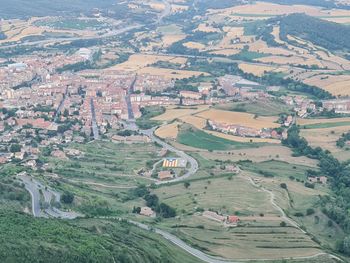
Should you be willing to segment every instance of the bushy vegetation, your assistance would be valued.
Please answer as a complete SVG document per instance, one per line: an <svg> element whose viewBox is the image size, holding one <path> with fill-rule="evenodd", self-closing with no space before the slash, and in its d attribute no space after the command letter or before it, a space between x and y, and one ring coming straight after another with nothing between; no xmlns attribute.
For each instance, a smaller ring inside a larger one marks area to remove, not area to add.
<svg viewBox="0 0 350 263"><path fill-rule="evenodd" d="M341 134L343 135L338 139L336 143L337 147L342 148L344 148L345 144L349 141L350 141L350 132L346 132L348 133Z"/></svg>
<svg viewBox="0 0 350 263"><path fill-rule="evenodd" d="M164 107L154 106L149 106L147 107L141 108L141 110L142 116L136 120L136 122L137 126L141 129L149 129L160 124L158 121L151 120L151 118L155 117L164 113L165 112L165 108Z"/></svg>
<svg viewBox="0 0 350 263"><path fill-rule="evenodd" d="M281 39L285 41L289 41L286 35L291 35L296 36L309 41L315 44L323 47L329 50L335 50L346 51L350 50L350 27L337 23L327 21L316 18L302 14L291 14L280 19L280 35Z"/></svg>
<svg viewBox="0 0 350 263"><path fill-rule="evenodd" d="M87 220L63 221L52 219L35 219L31 216L16 212L0 210L0 254L1 262L31 263L42 262L49 262L54 263L63 262L67 263L90 262L122 262L141 262L196 262L196 260L186 254L173 246L165 240L152 233L141 230L125 222L113 221L115 222L106 222L91 219Z"/></svg>
<svg viewBox="0 0 350 263"><path fill-rule="evenodd" d="M349 215L350 207L350 168L348 167L348 163L342 163L332 156L332 155L329 151L325 151L319 147L315 148L310 147L305 139L300 137L299 130L295 125L288 131L288 138L282 143L289 146L294 150L295 155L304 155L319 160L320 171L327 176L331 184L331 188L334 194L333 196L324 196L320 197L320 207L322 207L322 212L325 214L340 226L347 235L344 239L338 241L338 250L343 253L350 255L350 249L348 242L350 239L350 219Z"/></svg>

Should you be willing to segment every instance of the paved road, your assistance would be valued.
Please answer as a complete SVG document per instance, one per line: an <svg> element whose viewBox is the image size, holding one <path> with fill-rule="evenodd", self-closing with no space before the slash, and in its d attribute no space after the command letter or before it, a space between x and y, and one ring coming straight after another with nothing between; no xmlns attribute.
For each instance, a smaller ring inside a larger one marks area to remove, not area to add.
<svg viewBox="0 0 350 263"><path fill-rule="evenodd" d="M34 216L34 217L38 217L42 215L40 205L40 195L38 185L35 183L36 182L31 180L31 177L25 176L21 176L20 178L24 184L25 185L25 189L29 192L32 198L32 212Z"/></svg>
<svg viewBox="0 0 350 263"><path fill-rule="evenodd" d="M66 87L66 90L60 103L56 111L54 118L54 122L56 122L60 112L61 112L63 106L66 98L68 94L68 87Z"/></svg>
<svg viewBox="0 0 350 263"><path fill-rule="evenodd" d="M77 213L73 212L65 212L58 209L50 205L51 201L56 200L54 201L59 202L61 197L60 193L55 191L50 188L46 187L38 181L32 177L24 175L18 175L18 177L24 184L27 191L31 194L32 200L32 212L35 217L46 217L50 216L56 218L69 219L73 219L81 215ZM48 204L48 208L45 208L42 212L40 201L40 194L39 189L41 190L44 198L44 202Z"/></svg>
<svg viewBox="0 0 350 263"><path fill-rule="evenodd" d="M164 18L170 15L171 11L171 5L168 1L164 0L163 1L164 5L165 3L165 8L161 14L159 16L157 22L156 20L156 24L161 24Z"/></svg>
<svg viewBox="0 0 350 263"><path fill-rule="evenodd" d="M130 97L134 90L134 87L137 80L137 74L136 74L127 92L127 95L125 97L126 102L128 111L128 120L134 122L135 120L135 119L132 106L131 99Z"/></svg>
<svg viewBox="0 0 350 263"><path fill-rule="evenodd" d="M99 140L99 130L96 119L96 115L94 103L93 98L91 98L90 103L92 119L92 128L94 139L95 140Z"/></svg>

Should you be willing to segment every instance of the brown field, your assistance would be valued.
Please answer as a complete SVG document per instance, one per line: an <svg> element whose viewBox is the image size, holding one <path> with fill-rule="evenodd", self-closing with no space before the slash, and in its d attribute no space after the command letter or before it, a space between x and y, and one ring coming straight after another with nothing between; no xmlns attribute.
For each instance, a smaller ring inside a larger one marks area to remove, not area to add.
<svg viewBox="0 0 350 263"><path fill-rule="evenodd" d="M163 35L162 38L162 44L164 47L168 47L172 45L173 43L177 42L186 38L186 35L182 34L176 34L172 35Z"/></svg>
<svg viewBox="0 0 350 263"><path fill-rule="evenodd" d="M276 69L276 67L269 66L263 65L256 65L244 63L240 63L238 67L246 73L250 73L256 76L263 76L265 72L270 72Z"/></svg>
<svg viewBox="0 0 350 263"><path fill-rule="evenodd" d="M350 10L335 9L329 10L325 10L319 7L315 7L304 5L283 5L261 2L257 2L253 4L248 4L224 9L216 10L209 10L209 15L219 14L219 15L228 17L232 16L236 16L240 14L244 14L246 18L254 19L259 15L272 15L270 16L284 15L294 13L306 13L307 15L321 17L325 19L337 19L340 17L346 17L337 21L342 22L348 23L350 16ZM266 19L266 17L258 17L260 19ZM253 15L250 18L249 15Z"/></svg>
<svg viewBox="0 0 350 263"><path fill-rule="evenodd" d="M165 139L176 139L179 131L178 126L181 123L177 122L176 122L162 126L155 131L155 134L159 137Z"/></svg>
<svg viewBox="0 0 350 263"><path fill-rule="evenodd" d="M171 6L171 11L174 13L182 12L188 10L189 8L189 7L185 5L181 5L173 4Z"/></svg>
<svg viewBox="0 0 350 263"><path fill-rule="evenodd" d="M221 30L217 28L212 27L214 26L204 24L203 22L202 24L198 24L200 25L193 31L198 31L210 33L213 32L221 32Z"/></svg>
<svg viewBox="0 0 350 263"><path fill-rule="evenodd" d="M256 59L254 60L256 61L264 63L271 63L285 65L304 65L309 66L316 65L320 67L323 67L321 61L311 56L306 56L304 57L300 56L296 56L290 57L273 55L272 56L264 57Z"/></svg>
<svg viewBox="0 0 350 263"><path fill-rule="evenodd" d="M192 49L197 49L201 50L205 48L206 46L203 44L198 42L194 42L190 41L192 42L187 42L183 44L186 47Z"/></svg>
<svg viewBox="0 0 350 263"><path fill-rule="evenodd" d="M179 119L182 117L189 116L204 110L206 110L210 107L207 105L203 105L193 108L184 108L178 109L178 108L173 106L167 107L166 112L163 114L155 117L153 120L164 121L171 121L175 119Z"/></svg>
<svg viewBox="0 0 350 263"><path fill-rule="evenodd" d="M198 129L203 129L206 125L206 120L202 118L190 115L186 115L188 116L183 116L179 118L182 122L190 124Z"/></svg>
<svg viewBox="0 0 350 263"><path fill-rule="evenodd" d="M151 8L157 11L163 11L165 8L165 4L158 2L151 2L147 3L143 3L150 6L150 8Z"/></svg>
<svg viewBox="0 0 350 263"><path fill-rule="evenodd" d="M198 76L204 74L202 75L207 76L210 74L203 72L194 71L182 70L178 70L162 68L150 67L146 67L137 71L138 73L156 75L162 76L166 78L173 79L180 79L189 78L194 76Z"/></svg>
<svg viewBox="0 0 350 263"><path fill-rule="evenodd" d="M275 117L259 117L255 119L253 114L244 113L240 112L234 112L221 110L211 109L206 111L196 114L196 116L206 119L213 120L218 122L230 124L235 125L240 125L244 126L258 129L267 128L276 128L280 126L277 122L276 124L277 118Z"/></svg>
<svg viewBox="0 0 350 263"><path fill-rule="evenodd" d="M230 160L235 162L240 160L244 160L248 159L254 162L262 162L272 160L277 160L287 162L293 164L309 166L313 167L317 167L317 161L306 157L292 157L292 150L286 147L279 145L274 145L272 146L264 146L257 148L252 148L236 150L230 150L229 153L231 154L227 154L227 152L221 152L217 151L213 152L204 151L199 153L205 158L212 160L218 159L221 160Z"/></svg>
<svg viewBox="0 0 350 263"><path fill-rule="evenodd" d="M350 130L350 126L345 126L343 127L337 127L317 129L302 129L300 134L307 140L312 147L320 147L328 150L337 158L342 161L350 160L350 151L346 150L347 147L341 148L336 147L336 141L340 138L342 134L347 132Z"/></svg>
<svg viewBox="0 0 350 263"><path fill-rule="evenodd" d="M286 43L280 39L280 27L278 26L274 26L273 28L272 35L274 36L274 40L278 43L282 45Z"/></svg>
<svg viewBox="0 0 350 263"><path fill-rule="evenodd" d="M249 50L253 52L263 53L267 54L278 55L286 56L291 55L295 55L297 54L293 51L290 51L286 49L277 47L268 47L268 46L265 41L259 40L254 42L249 45Z"/></svg>
<svg viewBox="0 0 350 263"><path fill-rule="evenodd" d="M334 95L349 96L350 94L350 75L317 75L310 78L303 80L306 84L313 85L317 86L323 89L328 91Z"/></svg>
<svg viewBox="0 0 350 263"><path fill-rule="evenodd" d="M147 54L134 54L129 57L128 61L122 63L112 67L111 69L116 70L136 71L153 64L159 61L170 61L176 63L184 64L187 60L184 58L169 56L145 55Z"/></svg>

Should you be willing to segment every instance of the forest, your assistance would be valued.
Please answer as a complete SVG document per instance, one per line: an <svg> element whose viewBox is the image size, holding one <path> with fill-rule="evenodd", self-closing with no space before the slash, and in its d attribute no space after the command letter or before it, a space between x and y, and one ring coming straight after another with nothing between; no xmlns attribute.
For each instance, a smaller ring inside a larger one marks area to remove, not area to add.
<svg viewBox="0 0 350 263"><path fill-rule="evenodd" d="M274 21L279 20L280 24L280 35L281 39L288 42L287 35L292 35L303 39L325 48L331 51L342 51L346 52L350 50L350 27L345 25L327 21L317 18L305 15L306 14L293 14L278 18L271 20Z"/></svg>

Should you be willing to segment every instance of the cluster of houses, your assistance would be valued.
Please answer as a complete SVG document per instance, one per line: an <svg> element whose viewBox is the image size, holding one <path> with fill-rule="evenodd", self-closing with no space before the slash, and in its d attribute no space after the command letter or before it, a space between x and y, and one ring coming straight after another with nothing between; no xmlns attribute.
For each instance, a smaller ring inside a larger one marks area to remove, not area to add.
<svg viewBox="0 0 350 263"><path fill-rule="evenodd" d="M224 133L238 136L242 137L261 138L284 139L287 137L287 131L285 130L284 129L282 133L280 133L275 129L267 128L259 129L247 127L240 125L235 125L217 122L209 120L208 119L208 124L210 129Z"/></svg>
<svg viewBox="0 0 350 263"><path fill-rule="evenodd" d="M207 218L218 222L223 223L227 226L233 227L238 226L239 222L240 224L240 219L238 216L232 215L223 215L216 213L218 212L210 211L204 211L202 215Z"/></svg>

